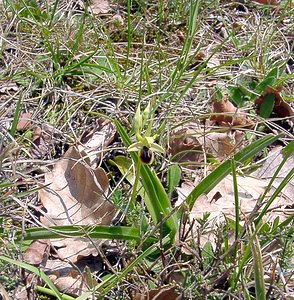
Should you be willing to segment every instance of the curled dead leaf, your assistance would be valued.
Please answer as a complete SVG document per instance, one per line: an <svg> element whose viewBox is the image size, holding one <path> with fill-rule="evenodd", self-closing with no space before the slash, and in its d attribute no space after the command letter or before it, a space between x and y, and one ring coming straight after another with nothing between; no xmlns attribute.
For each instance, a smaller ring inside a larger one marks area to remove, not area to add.
<svg viewBox="0 0 294 300"><path fill-rule="evenodd" d="M85 132L81 138L81 142L78 146L79 151L84 151L89 159L89 166L93 167L98 165L101 159L103 151L113 140L116 132L116 128L114 124L110 121L104 118L100 118L97 123L97 125L94 129L89 132Z"/></svg>
<svg viewBox="0 0 294 300"><path fill-rule="evenodd" d="M207 158L212 157L219 160L223 160L229 157L233 154L241 149L244 145L244 132L236 130L234 131L228 130L224 132L218 132L210 131L198 123L196 122L190 122L172 132L170 137L169 152L172 156L173 161L181 162L186 167L193 169L198 165L203 163Z"/></svg>
<svg viewBox="0 0 294 300"><path fill-rule="evenodd" d="M49 252L49 247L50 241L45 239L43 240L37 240L33 241L27 249L24 254L24 260L30 264L32 265L39 266L43 261L43 263L47 260Z"/></svg>
<svg viewBox="0 0 294 300"><path fill-rule="evenodd" d="M217 125L223 126L227 126L230 125L242 127L247 126L252 126L253 122L242 112L229 101L227 97L225 97L225 98L219 101L214 101L212 105L213 114L210 119L210 120L214 121Z"/></svg>
<svg viewBox="0 0 294 300"><path fill-rule="evenodd" d="M25 113L22 113L20 116L17 126L17 130L20 131L24 131L30 128L31 126L31 113L27 113L29 112Z"/></svg>
<svg viewBox="0 0 294 300"><path fill-rule="evenodd" d="M76 271L72 270L71 274L69 274L69 276L54 278L52 275L50 279L53 281L53 282L60 292L68 294L75 297L81 296L84 292L88 291L88 287L82 275Z"/></svg>
<svg viewBox="0 0 294 300"><path fill-rule="evenodd" d="M41 127L36 127L34 130L32 139L33 145L32 143L33 148L32 149L32 153L33 157L37 158L41 158L45 156L47 154L48 150L48 148L45 141L44 136L43 136Z"/></svg>

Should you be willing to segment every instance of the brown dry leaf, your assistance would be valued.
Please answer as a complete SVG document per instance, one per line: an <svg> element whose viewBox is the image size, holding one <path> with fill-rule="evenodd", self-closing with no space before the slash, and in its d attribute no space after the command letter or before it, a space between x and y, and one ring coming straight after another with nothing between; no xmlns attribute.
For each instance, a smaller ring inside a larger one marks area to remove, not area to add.
<svg viewBox="0 0 294 300"><path fill-rule="evenodd" d="M277 5L278 3L278 1L276 0L253 0L253 2L256 2L261 4L270 5Z"/></svg>
<svg viewBox="0 0 294 300"><path fill-rule="evenodd" d="M52 172L45 175L45 184L49 185L40 191L40 200L47 212L41 219L42 223L47 226L54 225L101 225L110 224L115 212L114 207L106 198L108 190L108 179L103 169L99 168L93 170L88 166L89 160L84 152L79 153L75 147L70 147L61 160L55 164ZM57 255L62 259L66 258L75 263L81 257L91 255L89 254L97 255L97 250L96 248L100 241L95 240L96 244L93 244L89 239L77 238L70 239L52 240L52 245L61 249L57 249Z"/></svg>
<svg viewBox="0 0 294 300"><path fill-rule="evenodd" d="M255 178L260 178L268 182L271 180L274 174L281 163L284 157L281 151L284 148L281 146L277 146L270 150L266 159L263 163L261 167L252 174L257 177ZM274 188L277 188L282 181L293 168L294 164L294 153L288 159L280 171L276 179L274 180L273 185ZM293 199L294 191L294 180L293 178L283 190L283 194L290 199Z"/></svg>
<svg viewBox="0 0 294 300"><path fill-rule="evenodd" d="M134 300L146 300L150 299L163 300L169 299L167 300L174 300L179 299L180 295L179 294L175 292L175 287L171 286L163 286L159 288L154 290L148 291L147 294L145 294L137 293L133 299Z"/></svg>
<svg viewBox="0 0 294 300"><path fill-rule="evenodd" d="M203 218L204 213L208 212L210 213L209 220L210 227L213 228L214 224L218 224L225 221L225 216L234 219L235 217L234 194L233 181L232 176L228 176L206 195L202 195L196 202L190 214L190 219L196 219ZM267 186L267 182L263 180L250 177L245 177L237 176L238 188L238 193L240 204L240 213L241 221L247 218L255 206L257 200ZM266 215L267 220L273 221L275 217L280 216L281 221L288 216L284 213L283 208L294 202L282 195L275 199L271 206L272 210ZM191 184L187 184L183 183L181 187L177 189L179 196L178 205L184 201L188 195L195 187ZM201 244L204 245L207 240L214 243L214 235L201 236Z"/></svg>
<svg viewBox="0 0 294 300"><path fill-rule="evenodd" d="M90 0L90 4L88 10L92 12L92 13L96 15L100 14L104 14L108 13L111 9L110 5L108 0ZM85 4L83 0L78 0L77 2L81 9L85 9Z"/></svg>
<svg viewBox="0 0 294 300"><path fill-rule="evenodd" d="M242 112L229 101L227 97L225 97L225 98L219 101L214 101L212 107L213 113L215 113L216 114L211 116L210 120L214 121L217 125L224 126L232 125L235 126L252 126L253 122L246 117Z"/></svg>
<svg viewBox="0 0 294 300"><path fill-rule="evenodd" d="M105 0L91 0L91 2L90 7L93 13L93 14L97 15L100 14L104 14L108 13L111 9L109 3L109 1Z"/></svg>
<svg viewBox="0 0 294 300"><path fill-rule="evenodd" d="M33 136L32 139L33 144L32 145L32 156L36 158L40 158L45 157L49 150L49 149L46 144L45 139L45 137L42 131L41 127L36 127L34 130Z"/></svg>
<svg viewBox="0 0 294 300"><path fill-rule="evenodd" d="M264 100L266 96L272 94L275 98L275 102L273 110L278 116L283 117L291 117L290 119L293 123L294 121L294 112L292 108L288 103L284 101L280 94L282 87L278 87L275 89L267 85L264 95L261 96L256 99L255 103L257 111L259 111L260 107Z"/></svg>
<svg viewBox="0 0 294 300"><path fill-rule="evenodd" d="M17 126L17 130L20 131L24 131L30 128L31 126L31 113L22 113L20 116Z"/></svg>
<svg viewBox="0 0 294 300"><path fill-rule="evenodd" d="M93 167L98 165L102 157L102 152L113 140L116 132L116 128L114 124L110 121L104 118L100 118L97 123L97 127L90 132L86 132L81 138L81 143L78 147L79 151L84 151L89 159L89 166Z"/></svg>
<svg viewBox="0 0 294 300"><path fill-rule="evenodd" d="M234 153L238 151L242 148L243 144L244 137L244 133L237 130L233 132L232 131L222 132L210 132L205 135L200 137L199 140L203 146L204 149L207 155L209 155L220 160L223 160L229 157Z"/></svg>
<svg viewBox="0 0 294 300"><path fill-rule="evenodd" d="M86 268L90 268L92 272L97 272L102 270L102 260L98 259L93 259L89 258L78 262L75 266L79 271L76 269L74 269L72 264L61 260L60 259L48 260L46 264L42 269L61 292L65 292L74 296L80 296L84 292L88 291L88 287L97 284L94 278L89 278Z"/></svg>
<svg viewBox="0 0 294 300"><path fill-rule="evenodd" d="M36 127L33 134L32 141L32 156L36 158L44 158L50 151L58 141L60 137L60 133L57 129L52 126L48 124L42 124L41 127Z"/></svg>
<svg viewBox="0 0 294 300"><path fill-rule="evenodd" d="M48 259L50 241L45 239L43 240L37 240L33 241L27 249L24 254L24 260L27 262L32 265L38 266L42 263L46 263L47 257Z"/></svg>
<svg viewBox="0 0 294 300"><path fill-rule="evenodd" d="M88 164L89 161L83 152L79 153L75 147L70 147L61 160L55 164L53 171L45 175L45 184L50 186L40 190L40 200L47 211L46 218L41 218L44 225L57 225L80 224L88 225L95 224L109 224L112 218L114 211L114 206L106 200L106 196L108 189L108 179L103 169L99 168L92 170Z"/></svg>
<svg viewBox="0 0 294 300"><path fill-rule="evenodd" d="M211 156L219 160L223 160L240 150L243 146L244 138L244 133L237 130L233 132L229 130L225 132L209 132L206 128L206 130L196 122L190 122L175 130L171 133L169 153L173 156L171 160L183 163L187 168L194 169L198 165L203 163L205 160L204 153L209 157Z"/></svg>
<svg viewBox="0 0 294 300"><path fill-rule="evenodd" d="M68 274L68 276L66 276L58 277L53 275L49 275L50 280L51 280L60 292L68 294L75 297L79 297L80 296L85 292L89 290L88 287L87 283L83 276L76 270L72 269Z"/></svg>

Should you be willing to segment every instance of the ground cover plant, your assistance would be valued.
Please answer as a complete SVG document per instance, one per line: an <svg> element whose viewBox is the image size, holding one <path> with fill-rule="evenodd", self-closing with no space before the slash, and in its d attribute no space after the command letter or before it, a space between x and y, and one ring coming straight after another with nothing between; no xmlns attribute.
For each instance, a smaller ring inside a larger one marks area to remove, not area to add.
<svg viewBox="0 0 294 300"><path fill-rule="evenodd" d="M293 56L294 8L293 1L143 1L97 1L62 0L28 1L1 0L0 5L1 16L0 59L0 294L3 299L291 299L294 295L293 274L293 185L294 181L293 100Z"/></svg>

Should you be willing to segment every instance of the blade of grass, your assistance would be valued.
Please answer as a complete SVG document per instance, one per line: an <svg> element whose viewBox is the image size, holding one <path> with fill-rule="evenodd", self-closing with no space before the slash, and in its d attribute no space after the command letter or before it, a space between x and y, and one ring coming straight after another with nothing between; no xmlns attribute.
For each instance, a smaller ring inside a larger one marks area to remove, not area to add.
<svg viewBox="0 0 294 300"><path fill-rule="evenodd" d="M97 226L81 225L77 226L67 225L62 226L54 226L46 228L32 228L28 229L24 232L17 232L16 236L18 240L27 240L48 239L52 239L64 237L75 237L75 236L96 238L103 239L131 240L140 241L141 237L140 232L138 228L129 227L125 226L111 226L101 225ZM154 242L156 238L149 238L149 242Z"/></svg>
<svg viewBox="0 0 294 300"><path fill-rule="evenodd" d="M128 68L129 63L129 59L131 47L132 37L132 31L133 33L131 26L131 8L132 2L133 1L129 0L127 2L127 50L125 66L125 70L124 75L126 76Z"/></svg>
<svg viewBox="0 0 294 300"><path fill-rule="evenodd" d="M294 169L292 169L286 176L282 181L268 201L262 210L255 222L257 226L257 224L259 224L263 217L267 212L269 208L273 202L278 196L280 193L285 187L294 177Z"/></svg>
<svg viewBox="0 0 294 300"><path fill-rule="evenodd" d="M17 125L20 117L22 106L22 93L20 93L20 95L16 105L16 107L13 120L9 134L13 137L14 137L17 130Z"/></svg>
<svg viewBox="0 0 294 300"><path fill-rule="evenodd" d="M63 296L58 290L52 282L47 275L38 268L30 265L26 263L17 261L2 255L0 255L0 260L4 261L8 263L16 265L29 271L35 274L43 280L49 287L54 294L54 296L58 298L60 300L64 300ZM74 300L76 298L71 297L66 299L70 299ZM69 297L71 296L66 296Z"/></svg>
<svg viewBox="0 0 294 300"><path fill-rule="evenodd" d="M101 291L99 295L96 299L104 299L103 297L117 284L130 272L140 263L143 262L144 258L151 255L153 252L157 251L160 244L159 242L157 243L152 245L148 248L140 255L135 259L124 269L120 275L113 275L107 278L107 279L96 286L94 291L90 292L88 292L77 298L77 300L84 300L93 295L95 291ZM170 238L171 237L167 236L163 239L162 244L165 245L170 243ZM107 287L102 290L102 292L101 290L107 283Z"/></svg>
<svg viewBox="0 0 294 300"><path fill-rule="evenodd" d="M44 294L51 296L55 296L55 293L50 289L46 288L42 286L37 285L35 286L35 290L36 290ZM73 297L65 294L62 294L62 300L70 300L77 299Z"/></svg>
<svg viewBox="0 0 294 300"><path fill-rule="evenodd" d="M259 213L257 218L255 221L255 226L259 226L263 217L267 213L268 209L272 203L278 195L287 184L294 176L294 169L292 169L283 180L270 198L267 202L261 213ZM265 194L269 191L272 184L274 180L277 176L281 168L281 165L284 165L285 161L284 160L287 160L294 150L294 142L291 142L290 144L285 147L282 151L285 155L284 159L279 166L276 171L272 179L266 189L261 199L265 198ZM239 264L237 274L234 280L234 288L237 288L236 287L241 275L241 272L249 259L251 255L250 246L250 244L248 244L243 254L242 259ZM277 228L282 228L286 226L292 221L294 217L292 216L279 225Z"/></svg>
<svg viewBox="0 0 294 300"><path fill-rule="evenodd" d="M170 199L175 188L179 185L181 177L181 168L177 165L171 165L168 169L167 176L168 188L168 192Z"/></svg>
<svg viewBox="0 0 294 300"><path fill-rule="evenodd" d="M231 172L231 160L228 160L220 165L213 171L203 180L193 190L186 199L186 201L192 211L194 204L200 195L206 194ZM234 155L234 160L238 163L245 163L248 159L252 157L260 151L280 138L280 135L272 136L274 135L268 135L254 142L240 151Z"/></svg>
<svg viewBox="0 0 294 300"><path fill-rule="evenodd" d="M264 272L262 262L262 258L260 245L259 240L257 235L258 231L254 230L253 234L251 231L252 236L250 239L250 246L253 258L254 275L255 285L255 290L256 300L266 300L266 295L264 277Z"/></svg>
<svg viewBox="0 0 294 300"><path fill-rule="evenodd" d="M294 141L292 141L281 151L284 155L284 157L282 161L279 165L267 186L262 196L259 200L261 204L270 190L273 184L279 173L289 158L294 152ZM256 221L256 224L258 224L264 215L267 211L270 205L271 205L275 198L278 194L285 186L291 179L293 176L293 169L292 169L283 180L279 186L271 197L268 201L266 205L263 209Z"/></svg>
<svg viewBox="0 0 294 300"><path fill-rule="evenodd" d="M239 220L240 222L239 213L239 198L238 187L236 170L236 166L234 158L231 161L231 165L233 181L234 192L235 208L235 241L237 241L239 236ZM235 252L235 259L237 256L237 249L238 247L236 245Z"/></svg>

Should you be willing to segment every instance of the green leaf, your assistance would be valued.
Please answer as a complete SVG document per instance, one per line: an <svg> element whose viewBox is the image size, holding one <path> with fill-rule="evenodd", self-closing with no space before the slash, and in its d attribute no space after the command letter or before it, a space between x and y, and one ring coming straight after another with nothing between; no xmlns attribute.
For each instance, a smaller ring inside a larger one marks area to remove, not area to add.
<svg viewBox="0 0 294 300"><path fill-rule="evenodd" d="M140 105L139 103L133 120L133 128L135 133L137 134L137 133L141 134L142 129L143 125L143 120L140 107Z"/></svg>
<svg viewBox="0 0 294 300"><path fill-rule="evenodd" d="M152 172L147 165L142 165L140 169L141 173L142 184L147 195L144 199L145 204L149 212L154 223L157 224L166 216L171 213L172 209L170 201L168 196L161 182L154 171ZM178 229L178 219L176 215L172 214L166 221L164 224L172 234L174 236ZM119 121L115 120L115 124L120 135L125 145L128 147L131 145L131 141L126 131ZM138 156L136 152L131 152L132 157L135 163L139 162L138 161Z"/></svg>
<svg viewBox="0 0 294 300"><path fill-rule="evenodd" d="M254 275L255 283L255 288L256 300L266 300L266 295L264 278L264 274L262 262L262 258L260 246L259 241L257 235L253 232L254 236L250 239L250 246L253 258Z"/></svg>
<svg viewBox="0 0 294 300"><path fill-rule="evenodd" d="M22 93L21 93L16 105L16 107L12 124L11 128L9 132L13 138L17 130L17 125L19 121L20 116L22 107Z"/></svg>
<svg viewBox="0 0 294 300"><path fill-rule="evenodd" d="M175 188L179 185L181 177L181 169L177 164L173 164L175 165L171 165L168 169L167 176L168 189L169 195L170 197Z"/></svg>
<svg viewBox="0 0 294 300"><path fill-rule="evenodd" d="M267 86L271 86L274 87L276 82L279 75L279 71L278 67L276 67L272 69L263 80L263 81L259 83L256 87L256 91L262 94L264 93Z"/></svg>
<svg viewBox="0 0 294 300"><path fill-rule="evenodd" d="M113 158L115 159L109 161L111 164L116 166L118 168L121 173L128 181L130 183L133 185L135 180L135 175L134 175L132 170L131 169L132 165L132 161L130 158L120 155L117 156Z"/></svg>
<svg viewBox="0 0 294 300"><path fill-rule="evenodd" d="M288 158L289 157L294 153L294 141L292 141L284 148L283 148L281 152Z"/></svg>
<svg viewBox="0 0 294 300"><path fill-rule="evenodd" d="M199 195L206 194L213 188L223 179L230 173L231 169L231 159L223 163L219 166L213 171L203 180L196 186L186 199L186 202L189 206L191 211ZM276 141L281 135L268 135L252 143L234 155L234 159L236 163L245 163L248 159L252 157L269 145Z"/></svg>
<svg viewBox="0 0 294 300"><path fill-rule="evenodd" d="M129 227L125 226L110 226L100 225L96 226L84 225L66 225L62 226L53 226L46 228L33 228L27 229L24 233L21 231L16 233L16 238L19 240L27 240L48 239L52 239L64 237L76 237L74 236L83 237L87 237L103 239L131 240L141 241L141 237L140 232L138 228ZM156 240L150 236L149 243Z"/></svg>
<svg viewBox="0 0 294 300"><path fill-rule="evenodd" d="M213 260L214 256L213 246L212 245L210 241L208 241L208 243L207 241L203 247L202 255L206 265L210 265Z"/></svg>
<svg viewBox="0 0 294 300"><path fill-rule="evenodd" d="M63 300L64 299L62 295L55 286L52 282L47 275L38 268L30 265L26 263L17 261L2 255L0 255L0 260L4 261L8 263L16 265L22 268L26 269L35 274L43 280L50 288L54 293L54 296L58 298L59 300ZM73 299L75 298L70 298Z"/></svg>
<svg viewBox="0 0 294 300"><path fill-rule="evenodd" d="M264 118L269 118L271 116L275 103L275 98L274 94L267 94L264 98L260 106L260 108L259 115Z"/></svg>
<svg viewBox="0 0 294 300"><path fill-rule="evenodd" d="M247 94L243 92L244 88L243 91L240 86L240 85L238 86L232 86L228 87L228 88L230 99L236 106L240 107L244 106L245 102L249 100L251 98L247 95L249 95L249 92L247 92Z"/></svg>
<svg viewBox="0 0 294 300"><path fill-rule="evenodd" d="M156 174L154 170L152 172L147 165L142 165L141 170L142 184L148 196L145 200L145 204L153 220L156 224L160 223L163 217L165 217L171 213L172 209L170 201L168 196L165 190ZM166 225L173 235L175 235L178 229L178 220L176 214L172 214L166 221L163 225Z"/></svg>

